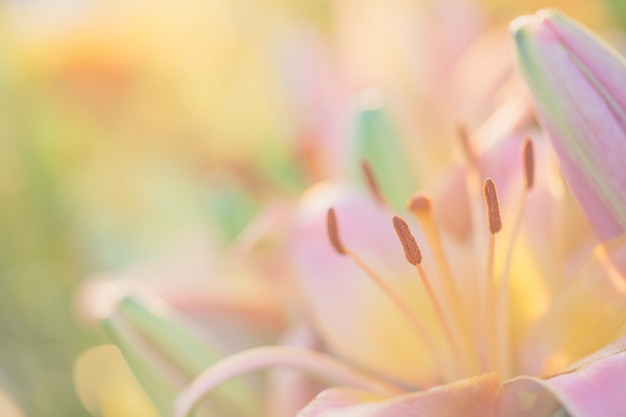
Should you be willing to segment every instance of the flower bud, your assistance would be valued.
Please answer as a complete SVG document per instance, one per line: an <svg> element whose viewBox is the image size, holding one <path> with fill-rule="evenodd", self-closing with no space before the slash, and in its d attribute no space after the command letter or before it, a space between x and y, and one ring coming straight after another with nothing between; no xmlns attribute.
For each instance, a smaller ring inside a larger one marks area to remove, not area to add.
<svg viewBox="0 0 626 417"><path fill-rule="evenodd" d="M584 27L554 10L543 10L532 16L519 17L510 26L515 39L519 64L532 94L540 123L549 136L559 157L563 173L599 235L606 239L623 233L626 229L626 108L626 62L622 56Z"/></svg>

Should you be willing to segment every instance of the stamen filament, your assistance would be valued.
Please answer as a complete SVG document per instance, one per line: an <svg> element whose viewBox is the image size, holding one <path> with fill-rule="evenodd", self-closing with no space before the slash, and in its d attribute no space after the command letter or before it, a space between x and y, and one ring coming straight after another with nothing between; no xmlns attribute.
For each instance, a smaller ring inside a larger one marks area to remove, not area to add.
<svg viewBox="0 0 626 417"><path fill-rule="evenodd" d="M432 252L439 275L442 283L443 295L441 304L444 306L443 311L452 312L451 316L447 319L458 325L453 327L454 333L458 341L464 345L469 351L467 355L470 360L471 373L477 373L479 368L477 361L478 357L475 346L471 339L471 333L468 322L457 286L443 245L440 231L434 217L432 209L432 199L427 194L420 194L413 197L409 203L409 208L416 216L421 226L428 244Z"/></svg>
<svg viewBox="0 0 626 417"><path fill-rule="evenodd" d="M434 357L440 357L439 350L434 340L406 303L391 289L379 275L375 272L357 255L348 249L346 249L346 253L368 276L392 301L410 323L415 330L426 345L427 348Z"/></svg>
<svg viewBox="0 0 626 417"><path fill-rule="evenodd" d="M487 345L487 361L490 370L496 369L497 358L496 358L498 350L497 346L496 327L496 308L495 289L496 283L494 279L495 243L495 235L501 230L502 226L499 203L496 186L492 179L488 178L484 184L483 191L486 207L488 227L490 232L487 256L486 273L484 283L484 299L485 311L484 320Z"/></svg>
<svg viewBox="0 0 626 417"><path fill-rule="evenodd" d="M515 244L521 227L526 198L526 189L524 189L516 210L512 234L510 240L507 252L503 274L499 289L497 305L498 317L497 329L499 352L499 368L505 378L509 377L512 371L511 366L512 366L509 349L510 349L509 320L510 313L509 308L510 275Z"/></svg>
<svg viewBox="0 0 626 417"><path fill-rule="evenodd" d="M389 298L405 317L417 333L426 346L431 355L436 358L443 364L444 361L434 340L406 303L387 285L383 279L356 254L344 245L339 236L337 221L334 209L330 208L327 214L327 229L330 242L333 247L338 254L350 257L357 265Z"/></svg>
<svg viewBox="0 0 626 417"><path fill-rule="evenodd" d="M513 374L512 365L512 360L510 356L510 336L509 319L510 315L509 306L509 294L512 262L515 246L521 227L528 192L532 187L534 183L534 159L533 144L530 138L526 138L522 146L522 156L523 160L525 184L520 196L514 218L513 228L508 247L502 279L500 285L497 303L498 318L497 329L499 353L498 354L498 360L499 368L504 378L508 378Z"/></svg>
<svg viewBox="0 0 626 417"><path fill-rule="evenodd" d="M434 293L426 273L420 264L416 264L415 267L432 302L435 311L448 342L455 356L459 361L460 363L464 363L460 349L454 337L441 306L436 295Z"/></svg>
<svg viewBox="0 0 626 417"><path fill-rule="evenodd" d="M458 136L467 164L465 177L466 189L468 194L468 198L471 224L471 231L473 238L473 244L472 249L477 260L481 256L487 243L485 234L486 226L484 214L481 178L477 153L472 144L470 135L467 128L464 124L458 124ZM483 323L484 311L484 304L483 300L485 293L483 280L479 277L483 275L477 271L478 275L475 277L478 281L472 288L476 289L473 295L465 297L465 308L469 311L480 311L480 319L469 323L474 324L471 329L476 351L480 352L483 346L484 334ZM480 361L482 365L483 371L488 370L484 356L480 356Z"/></svg>
<svg viewBox="0 0 626 417"><path fill-rule="evenodd" d="M407 261L416 267L417 271L426 290L447 341L455 358L460 366L466 365L458 344L451 330L451 328L440 302L432 287L427 275L421 265L422 259L421 252L407 222L400 217L394 215L392 223L398 237L403 247Z"/></svg>
<svg viewBox="0 0 626 417"><path fill-rule="evenodd" d="M489 244L487 254L487 264L485 282L485 292L484 301L485 311L483 321L486 335L487 347L487 363L490 370L496 370L496 356L498 351L496 333L496 309L494 273L495 245L495 233L491 233L489 239Z"/></svg>
<svg viewBox="0 0 626 417"><path fill-rule="evenodd" d="M414 197L409 204L409 208L416 216L425 235L427 242L433 253L438 271L441 276L444 289L450 299L452 305L459 305L460 297L454 281L452 272L442 242L440 232L432 212L432 201L430 197L424 194L421 194Z"/></svg>

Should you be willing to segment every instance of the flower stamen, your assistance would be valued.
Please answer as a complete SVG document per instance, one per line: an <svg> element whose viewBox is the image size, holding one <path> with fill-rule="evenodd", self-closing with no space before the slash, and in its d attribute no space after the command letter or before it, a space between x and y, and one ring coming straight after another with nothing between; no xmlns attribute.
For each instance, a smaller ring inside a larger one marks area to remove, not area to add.
<svg viewBox="0 0 626 417"><path fill-rule="evenodd" d="M482 204L482 188L481 177L477 152L473 146L469 132L466 125L459 123L457 128L459 141L463 150L467 165L465 177L466 189L468 194L471 224L471 229L473 233L474 252L477 256L481 252L485 245L485 237L482 232L485 228L484 211ZM479 292L476 296L482 296Z"/></svg>
<svg viewBox="0 0 626 417"><path fill-rule="evenodd" d="M534 184L534 177L535 173L534 162L534 149L532 139L528 137L524 141L522 146L523 152L523 158L525 174L526 184L526 190L530 190Z"/></svg>
<svg viewBox="0 0 626 417"><path fill-rule="evenodd" d="M386 205L381 191L372 168L370 164L366 159L361 162L361 168L363 172L368 188L371 193L375 198L381 205Z"/></svg>
<svg viewBox="0 0 626 417"><path fill-rule="evenodd" d="M484 224L483 209L481 205L481 176L477 151L474 147L467 126L464 124L459 123L457 128L458 136L467 164L465 179L470 205L471 226L475 236L476 251L478 252L483 246L482 234L475 232L483 230Z"/></svg>
<svg viewBox="0 0 626 417"><path fill-rule="evenodd" d="M353 252L342 243L339 236L336 214L333 208L329 208L327 216L327 224L329 239L333 247L340 255L344 255L350 257L355 264L383 291L410 323L433 356L438 358L443 362L438 348L434 340L406 303L392 290L378 274L363 261L363 259Z"/></svg>
<svg viewBox="0 0 626 417"><path fill-rule="evenodd" d="M498 297L497 316L498 321L497 326L499 351L498 358L500 371L503 373L504 377L508 377L512 375L510 352L509 305L509 294L512 260L516 242L520 231L528 192L534 186L534 152L533 143L530 138L525 138L522 147L522 153L525 183L522 191L514 218L513 228L507 252L502 278L500 285Z"/></svg>
<svg viewBox="0 0 626 417"><path fill-rule="evenodd" d="M465 346L468 351L468 356L474 359L472 364L470 365L472 374L478 372L478 364L474 361L478 358L475 346L471 339L471 333L467 317L463 309L462 301L443 245L440 231L434 216L432 208L433 204L432 199L427 193L420 193L413 196L409 201L408 208L417 218L424 233L427 242L433 254L438 272L441 278L443 294L442 303L445 307L444 311L450 312L452 316L447 318L457 324L455 327L457 338Z"/></svg>
<svg viewBox="0 0 626 417"><path fill-rule="evenodd" d="M484 184L483 191L487 212L488 227L491 234L494 235L500 231L502 227L500 208L499 201L495 184L491 178L487 178Z"/></svg>
<svg viewBox="0 0 626 417"><path fill-rule="evenodd" d="M416 267L416 268L429 297L447 341L454 355L460 364L464 364L463 358L458 344L453 335L450 325L446 319L442 306L434 292L429 279L421 264L423 258L420 250L407 222L399 216L394 216L392 222L397 235L402 245L407 261Z"/></svg>
<svg viewBox="0 0 626 417"><path fill-rule="evenodd" d="M402 245L407 261L416 266L420 264L423 258L420 250L415 239L410 230L409 226L405 220L398 216L394 216L392 220L394 229Z"/></svg>
<svg viewBox="0 0 626 417"><path fill-rule="evenodd" d="M483 192L486 208L488 228L490 233L487 255L486 271L483 289L485 310L483 318L485 325L486 338L487 342L487 362L491 370L495 369L494 359L497 352L496 327L496 310L494 270L495 250L495 236L501 230L502 226L499 201L496 187L494 182L491 178L487 178L484 183Z"/></svg>
<svg viewBox="0 0 626 417"><path fill-rule="evenodd" d="M330 242L333 247L338 254L344 255L348 254L340 239L338 229L336 215L334 209L330 208L327 214L327 229Z"/></svg>

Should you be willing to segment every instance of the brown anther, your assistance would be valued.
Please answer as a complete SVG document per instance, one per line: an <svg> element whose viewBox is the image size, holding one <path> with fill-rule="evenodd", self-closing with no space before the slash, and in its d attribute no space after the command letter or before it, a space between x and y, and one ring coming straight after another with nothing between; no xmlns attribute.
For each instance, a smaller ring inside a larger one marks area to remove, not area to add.
<svg viewBox="0 0 626 417"><path fill-rule="evenodd" d="M432 198L426 193L418 193L411 197L407 205L408 210L414 213L418 214L424 212L430 211L432 208Z"/></svg>
<svg viewBox="0 0 626 417"><path fill-rule="evenodd" d="M500 231L502 227L499 202L496 187L494 182L491 178L487 178L484 183L483 192L487 210L488 227L491 233L494 234Z"/></svg>
<svg viewBox="0 0 626 417"><path fill-rule="evenodd" d="M477 153L472 144L468 128L465 123L459 122L457 125L457 133L461 143L465 156L467 160L470 164L476 164L478 159Z"/></svg>
<svg viewBox="0 0 626 417"><path fill-rule="evenodd" d="M346 255L347 252L340 240L338 230L336 217L335 212L333 208L329 208L327 215L327 228L329 239L332 245L336 252L342 255Z"/></svg>
<svg viewBox="0 0 626 417"><path fill-rule="evenodd" d="M420 264L422 259L422 255L420 250L407 222L400 217L394 215L392 222L397 235L402 245L407 261L414 265Z"/></svg>
<svg viewBox="0 0 626 417"><path fill-rule="evenodd" d="M364 160L361 163L361 168L365 176L366 182L369 189L372 194L376 199L379 203L384 204L384 200L377 182L372 168L368 161Z"/></svg>
<svg viewBox="0 0 626 417"><path fill-rule="evenodd" d="M526 184L526 189L531 189L534 183L534 152L533 143L531 139L527 137L524 141L523 146L523 156L525 172Z"/></svg>

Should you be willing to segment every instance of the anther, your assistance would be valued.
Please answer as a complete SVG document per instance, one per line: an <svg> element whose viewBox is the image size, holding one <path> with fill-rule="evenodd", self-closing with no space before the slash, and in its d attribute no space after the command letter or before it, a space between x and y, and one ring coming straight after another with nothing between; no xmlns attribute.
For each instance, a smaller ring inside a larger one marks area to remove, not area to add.
<svg viewBox="0 0 626 417"><path fill-rule="evenodd" d="M457 125L457 134L459 139L462 146L463 151L468 162L472 166L477 166L478 157L475 149L472 143L470 136L469 131L465 123L459 122Z"/></svg>
<svg viewBox="0 0 626 417"><path fill-rule="evenodd" d="M493 234L497 233L501 230L502 226L498 196L495 184L491 178L487 178L484 184L483 193L487 209L487 216L489 231Z"/></svg>
<svg viewBox="0 0 626 417"><path fill-rule="evenodd" d="M330 208L327 213L327 227L329 239L333 247L339 254L348 256L390 299L411 324L432 355L440 360L444 359L440 357L435 340L431 336L406 302L399 296L395 292L385 281L382 277L375 272L363 259L347 247L343 245L339 237L336 215L334 209Z"/></svg>
<svg viewBox="0 0 626 417"><path fill-rule="evenodd" d="M327 214L327 228L329 239L332 245L336 252L342 255L348 254L340 239L337 225L337 221L334 209L330 207Z"/></svg>
<svg viewBox="0 0 626 417"><path fill-rule="evenodd" d="M364 160L361 163L361 168L364 174L367 185L370 191L379 203L384 205L385 203L377 181L372 168L368 161Z"/></svg>
<svg viewBox="0 0 626 417"><path fill-rule="evenodd" d="M525 171L526 189L531 189L534 183L534 154L533 143L531 139L527 137L524 141L523 146L523 159Z"/></svg>
<svg viewBox="0 0 626 417"><path fill-rule="evenodd" d="M432 198L428 195L424 193L419 193L412 196L407 205L408 210L409 210L417 215L424 212L430 211L432 208Z"/></svg>
<svg viewBox="0 0 626 417"><path fill-rule="evenodd" d="M414 265L420 264L422 260L422 254L416 241L410 230L409 226L405 220L398 216L394 216L392 222L397 235L402 245L407 261Z"/></svg>

